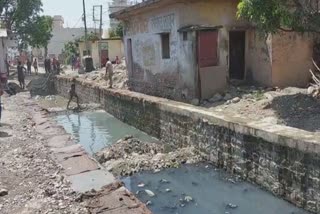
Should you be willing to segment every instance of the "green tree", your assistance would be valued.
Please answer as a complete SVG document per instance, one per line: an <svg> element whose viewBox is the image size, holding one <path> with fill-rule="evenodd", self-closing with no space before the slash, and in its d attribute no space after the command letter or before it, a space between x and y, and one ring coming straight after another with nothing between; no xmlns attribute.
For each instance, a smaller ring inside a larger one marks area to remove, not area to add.
<svg viewBox="0 0 320 214"><path fill-rule="evenodd" d="M121 21L116 27L115 30L115 32L117 36L122 38L123 36L123 27L124 29L123 24Z"/></svg>
<svg viewBox="0 0 320 214"><path fill-rule="evenodd" d="M63 52L65 59L65 63L70 65L71 61L72 56L76 56L78 53L78 48L79 46L78 41L71 41L64 44L64 47Z"/></svg>
<svg viewBox="0 0 320 214"><path fill-rule="evenodd" d="M22 40L28 32L26 30L30 25L30 23L34 23L39 14L42 10L42 4L41 0L0 0L0 21L3 27L4 27L10 32L8 33L13 33L17 35L18 39Z"/></svg>
<svg viewBox="0 0 320 214"><path fill-rule="evenodd" d="M27 36L25 38L26 41L30 46L38 48L44 48L45 50L45 56L47 56L48 50L48 45L52 37L52 31L53 21L52 17L48 16L38 16L40 17L36 17L34 22L30 23L30 27L27 28L26 33Z"/></svg>
<svg viewBox="0 0 320 214"><path fill-rule="evenodd" d="M87 38L88 41L94 41L92 42L97 41L100 39L99 35L93 32L89 32L91 33L88 33ZM85 41L85 36L83 36L78 40L81 41Z"/></svg>
<svg viewBox="0 0 320 214"><path fill-rule="evenodd" d="M109 37L112 38L122 38L123 36L123 23L119 23L116 27L109 29Z"/></svg>
<svg viewBox="0 0 320 214"><path fill-rule="evenodd" d="M318 0L241 0L238 6L238 17L249 21L255 24L258 29L262 32L267 33L275 33L280 30L285 31L308 32L320 32L320 15L319 11L320 7L320 4Z"/></svg>

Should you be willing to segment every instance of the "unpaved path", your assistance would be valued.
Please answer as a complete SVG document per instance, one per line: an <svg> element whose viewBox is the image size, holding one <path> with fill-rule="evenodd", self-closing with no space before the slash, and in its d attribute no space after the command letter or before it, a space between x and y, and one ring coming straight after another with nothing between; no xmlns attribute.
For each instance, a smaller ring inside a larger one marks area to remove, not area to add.
<svg viewBox="0 0 320 214"><path fill-rule="evenodd" d="M52 159L48 150L45 146L44 139L41 135L37 134L31 116L28 110L32 110L33 106L28 93L22 93L15 96L3 98L4 108L0 131L0 189L8 190L8 195L0 196L0 213L16 214L55 213L87 213L84 205L75 201L77 194L70 189L69 184L60 172L61 168Z"/></svg>

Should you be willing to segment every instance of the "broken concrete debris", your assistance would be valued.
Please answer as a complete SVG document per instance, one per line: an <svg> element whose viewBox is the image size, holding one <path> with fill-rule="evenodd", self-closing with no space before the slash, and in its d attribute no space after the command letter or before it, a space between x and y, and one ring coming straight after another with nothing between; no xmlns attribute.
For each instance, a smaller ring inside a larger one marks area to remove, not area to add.
<svg viewBox="0 0 320 214"><path fill-rule="evenodd" d="M165 151L169 148L163 144L143 142L130 136L125 138L95 154L97 160L115 175L118 176L127 176L142 171L149 170L157 172L165 168L179 167L180 164L185 163L192 164L202 162L206 160L207 156L194 147L175 148L169 151ZM162 183L168 183L164 179L159 182Z"/></svg>

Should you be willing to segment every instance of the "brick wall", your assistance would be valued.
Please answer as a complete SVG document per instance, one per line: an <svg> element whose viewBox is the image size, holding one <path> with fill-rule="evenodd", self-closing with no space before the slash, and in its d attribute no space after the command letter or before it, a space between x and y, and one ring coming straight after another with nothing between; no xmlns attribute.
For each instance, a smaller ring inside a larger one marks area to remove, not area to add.
<svg viewBox="0 0 320 214"><path fill-rule="evenodd" d="M78 82L76 90L82 101L101 103L105 110L121 120L167 143L173 143L180 146L190 144L195 145L207 153L210 161L219 167L236 174L247 180L257 184L270 192L312 212L320 213L320 144L320 138L307 132L293 128L280 126L266 127L262 124L249 124L224 115L217 115L204 109L177 102L145 95L134 92L118 90L109 90L105 88L99 88L88 82ZM63 95L67 95L70 85L70 80L59 77L56 82L56 90Z"/></svg>

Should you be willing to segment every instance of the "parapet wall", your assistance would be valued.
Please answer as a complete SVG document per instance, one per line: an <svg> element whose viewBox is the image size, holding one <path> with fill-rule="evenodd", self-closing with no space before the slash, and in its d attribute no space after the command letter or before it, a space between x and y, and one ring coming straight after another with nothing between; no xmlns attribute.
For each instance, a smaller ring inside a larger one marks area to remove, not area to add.
<svg viewBox="0 0 320 214"><path fill-rule="evenodd" d="M315 213L320 213L320 135L293 128L278 125L270 126L269 124L246 121L239 118L233 118L226 115L214 113L202 108L182 103L124 90L113 90L96 86L94 82L81 82L77 80L76 90L82 102L96 102L101 104L105 110L119 119L165 142L183 146L191 144L196 146L208 154L208 159L217 166L238 175L247 180L255 183L276 195L285 199L297 205ZM55 82L56 91L63 96L67 96L71 83L69 78L58 77Z"/></svg>

